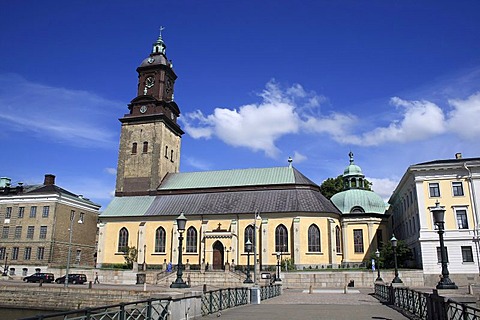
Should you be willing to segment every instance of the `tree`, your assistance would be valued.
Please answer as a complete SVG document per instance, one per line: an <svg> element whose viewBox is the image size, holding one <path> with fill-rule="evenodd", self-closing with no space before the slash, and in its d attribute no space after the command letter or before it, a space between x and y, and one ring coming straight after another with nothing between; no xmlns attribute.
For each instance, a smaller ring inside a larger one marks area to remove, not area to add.
<svg viewBox="0 0 480 320"><path fill-rule="evenodd" d="M320 188L320 192L328 199L329 199L334 195L344 190L343 175L340 175L335 178L329 178L324 181L321 185ZM373 191L371 187L372 185L373 184L366 179L364 179L365 190L368 190Z"/></svg>
<svg viewBox="0 0 480 320"><path fill-rule="evenodd" d="M137 261L138 253L138 249L137 251L136 247L131 247L127 246L124 251L124 255L125 263L127 269L132 269L133 267L133 263Z"/></svg>
<svg viewBox="0 0 480 320"><path fill-rule="evenodd" d="M380 251L380 257L378 263L381 268L394 268L394 256L392 244L389 240L388 242L384 243L382 248ZM413 256L411 249L407 246L403 240L398 240L396 249L397 255L397 266L400 268L406 267L408 261L412 260ZM374 252L372 252L370 258L377 259Z"/></svg>

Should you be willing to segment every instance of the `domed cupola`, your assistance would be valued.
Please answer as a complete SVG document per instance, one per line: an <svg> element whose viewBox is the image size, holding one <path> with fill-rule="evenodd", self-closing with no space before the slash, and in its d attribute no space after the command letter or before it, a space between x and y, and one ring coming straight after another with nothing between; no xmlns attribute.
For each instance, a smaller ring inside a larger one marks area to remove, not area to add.
<svg viewBox="0 0 480 320"><path fill-rule="evenodd" d="M384 214L388 206L379 195L372 191L365 189L365 177L360 167L354 164L353 153L349 152L350 163L344 171L343 177L344 187L344 191L338 193L332 196L331 200L338 209L344 214Z"/></svg>
<svg viewBox="0 0 480 320"><path fill-rule="evenodd" d="M365 184L364 179L365 177L360 167L354 164L353 153L354 152L350 152L349 155L350 160L350 164L348 165L344 171L343 178L344 186L344 190L353 189L358 188L363 189L365 188Z"/></svg>

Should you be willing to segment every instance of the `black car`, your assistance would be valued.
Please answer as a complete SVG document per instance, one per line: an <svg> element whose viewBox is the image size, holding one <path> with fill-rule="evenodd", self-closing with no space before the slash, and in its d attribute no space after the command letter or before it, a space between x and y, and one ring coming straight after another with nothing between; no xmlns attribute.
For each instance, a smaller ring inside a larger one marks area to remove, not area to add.
<svg viewBox="0 0 480 320"><path fill-rule="evenodd" d="M54 281L54 277L53 273L36 273L29 276L23 278L23 281L30 282L37 282L50 283Z"/></svg>
<svg viewBox="0 0 480 320"><path fill-rule="evenodd" d="M77 284L84 284L86 281L87 283L87 278L85 274L69 274L68 277L68 283ZM65 283L65 276L63 276L56 279L55 282L59 284L61 283Z"/></svg>

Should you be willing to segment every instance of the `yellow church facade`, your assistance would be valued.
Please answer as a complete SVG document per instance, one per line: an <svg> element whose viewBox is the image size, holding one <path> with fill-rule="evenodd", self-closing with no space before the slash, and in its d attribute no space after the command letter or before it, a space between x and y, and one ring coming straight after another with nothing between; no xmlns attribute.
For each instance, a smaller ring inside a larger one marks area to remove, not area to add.
<svg viewBox="0 0 480 320"><path fill-rule="evenodd" d="M278 262L287 260L295 269L345 267L363 264L389 236L384 203L372 208L373 195L363 192L363 175L353 163L353 156L344 176L346 180L343 196L331 201L322 195L318 186L289 163L282 167L179 173L181 137L184 133L177 122L181 110L173 100L174 87L177 77L166 55L166 46L160 34L147 58L138 67L138 93L128 106L128 113L121 118L121 131L115 197L100 216L97 261L98 266L125 263L125 249L134 247L138 251L137 262L150 268L162 268L170 262L175 265L178 259L179 241L176 218L183 213L187 220L182 245L182 263L198 268L203 265L215 269L223 269L227 264L240 265L254 264L260 268L274 267ZM247 242L254 244L252 252L247 252Z"/></svg>

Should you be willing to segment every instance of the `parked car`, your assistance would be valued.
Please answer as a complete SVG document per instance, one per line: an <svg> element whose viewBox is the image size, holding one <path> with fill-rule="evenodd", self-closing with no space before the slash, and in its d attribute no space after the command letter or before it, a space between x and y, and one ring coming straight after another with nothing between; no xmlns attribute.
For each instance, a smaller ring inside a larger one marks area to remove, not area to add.
<svg viewBox="0 0 480 320"><path fill-rule="evenodd" d="M84 284L86 281L87 283L87 278L85 274L69 274L68 277L68 283L77 284ZM65 283L65 275L56 279L55 282L59 284L61 283Z"/></svg>
<svg viewBox="0 0 480 320"><path fill-rule="evenodd" d="M50 283L54 281L54 277L53 273L36 273L29 276L23 278L23 281L30 282L37 282Z"/></svg>

